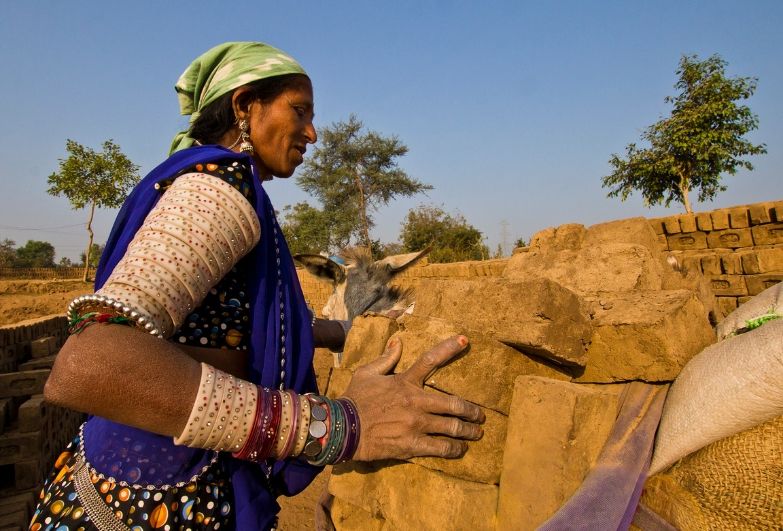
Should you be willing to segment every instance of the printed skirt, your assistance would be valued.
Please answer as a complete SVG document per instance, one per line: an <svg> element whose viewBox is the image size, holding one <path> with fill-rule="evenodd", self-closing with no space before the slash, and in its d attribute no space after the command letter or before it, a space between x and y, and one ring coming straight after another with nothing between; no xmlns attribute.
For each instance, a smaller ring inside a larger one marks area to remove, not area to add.
<svg viewBox="0 0 783 531"><path fill-rule="evenodd" d="M80 438L76 437L59 457L40 494L39 502L29 527L30 531L68 531L107 530L128 531L161 530L165 531L230 530L234 528L232 501L233 495L228 475L219 459L195 480L166 488L153 488L121 482L112 482L102 478L89 467L79 450Z"/></svg>

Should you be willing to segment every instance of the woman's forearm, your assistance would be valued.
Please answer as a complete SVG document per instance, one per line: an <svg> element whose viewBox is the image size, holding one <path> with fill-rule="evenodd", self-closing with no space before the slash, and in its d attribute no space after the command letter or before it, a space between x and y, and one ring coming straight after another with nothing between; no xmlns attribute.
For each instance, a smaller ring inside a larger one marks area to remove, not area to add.
<svg viewBox="0 0 783 531"><path fill-rule="evenodd" d="M195 399L201 373L200 364L171 343L130 327L119 325L93 325L70 337L60 350L44 390L45 400L68 408L107 418L114 421L157 433L172 436L179 434L186 423Z"/></svg>

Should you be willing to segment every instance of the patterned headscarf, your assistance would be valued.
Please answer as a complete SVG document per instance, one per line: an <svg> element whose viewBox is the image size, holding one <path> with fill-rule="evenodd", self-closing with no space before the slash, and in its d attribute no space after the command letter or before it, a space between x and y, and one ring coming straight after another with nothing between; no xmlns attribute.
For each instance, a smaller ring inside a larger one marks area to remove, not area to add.
<svg viewBox="0 0 783 531"><path fill-rule="evenodd" d="M292 58L280 50L260 42L227 42L212 48L194 60L180 77L175 86L179 101L181 114L191 116L190 121L191 126L199 116L201 111L226 93L251 82L266 78L289 74L306 74L303 68ZM177 134L172 142L170 154L189 147L195 143L187 130Z"/></svg>

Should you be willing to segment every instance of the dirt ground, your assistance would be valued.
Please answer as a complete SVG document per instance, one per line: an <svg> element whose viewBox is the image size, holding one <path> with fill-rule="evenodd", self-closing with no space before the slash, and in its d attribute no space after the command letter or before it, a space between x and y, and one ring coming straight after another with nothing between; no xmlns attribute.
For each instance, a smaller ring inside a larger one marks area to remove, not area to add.
<svg viewBox="0 0 783 531"><path fill-rule="evenodd" d="M0 326L13 324L38 317L57 314L64 314L69 302L79 295L92 292L93 288L92 283L85 283L79 280L0 280ZM311 530L315 528L314 517L316 504L326 485L328 473L324 472L318 476L308 489L297 496L278 500L282 508L279 517L279 529L286 531ZM327 350L318 349L314 361L319 387L323 392L333 362L331 354Z"/></svg>

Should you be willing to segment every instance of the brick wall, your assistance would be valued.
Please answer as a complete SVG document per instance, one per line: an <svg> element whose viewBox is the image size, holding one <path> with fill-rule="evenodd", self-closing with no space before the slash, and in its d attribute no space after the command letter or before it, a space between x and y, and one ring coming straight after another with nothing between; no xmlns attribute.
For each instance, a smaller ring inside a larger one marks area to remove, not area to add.
<svg viewBox="0 0 783 531"><path fill-rule="evenodd" d="M721 209L689 215L678 215L650 220L663 249L675 256L683 267L700 271L707 277L725 315L750 298L767 288L783 280L783 200Z"/></svg>
<svg viewBox="0 0 783 531"><path fill-rule="evenodd" d="M0 327L0 529L26 529L32 515L31 511L44 478L53 465L55 459L75 434L83 418L81 414L45 403L42 394L44 385L56 355L66 336L66 318L62 316L50 316Z"/></svg>

